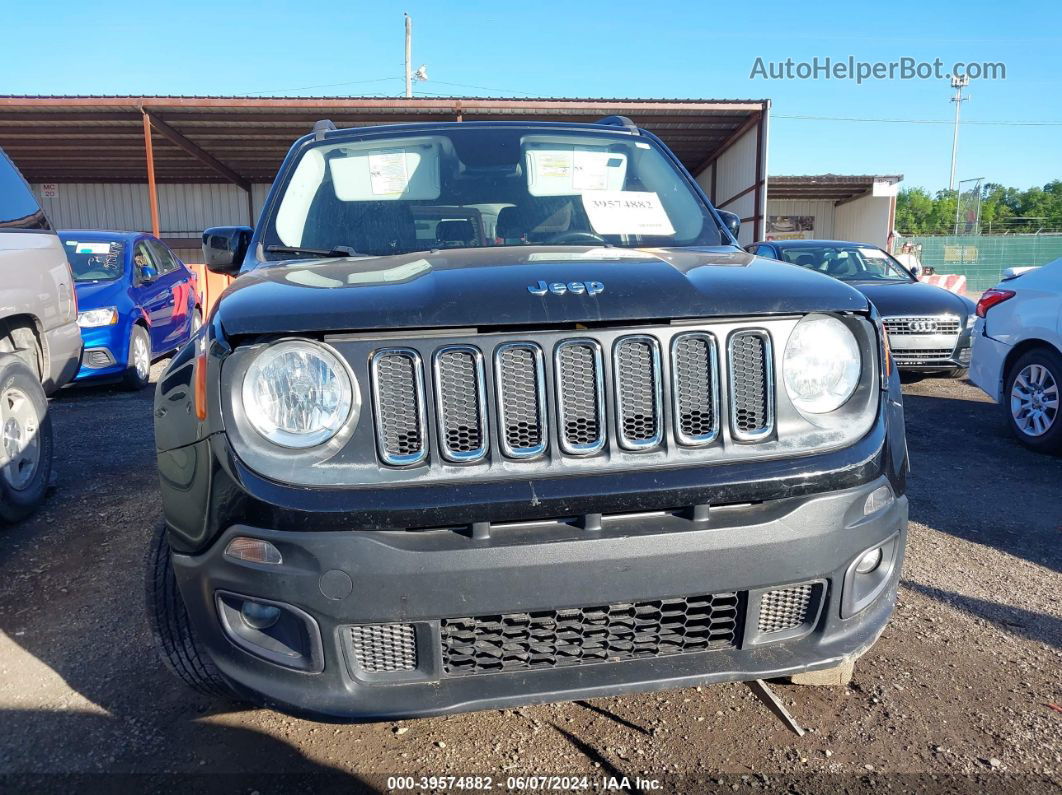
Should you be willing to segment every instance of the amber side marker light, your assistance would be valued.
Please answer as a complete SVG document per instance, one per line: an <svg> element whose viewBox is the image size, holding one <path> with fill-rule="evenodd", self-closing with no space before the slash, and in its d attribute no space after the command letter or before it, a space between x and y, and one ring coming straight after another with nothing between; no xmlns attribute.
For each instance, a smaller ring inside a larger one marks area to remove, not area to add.
<svg viewBox="0 0 1062 795"><path fill-rule="evenodd" d="M206 381L207 370L205 353L201 353L194 359L194 370L193 374L194 388L194 403L196 416L201 421L205 421L207 414Z"/></svg>

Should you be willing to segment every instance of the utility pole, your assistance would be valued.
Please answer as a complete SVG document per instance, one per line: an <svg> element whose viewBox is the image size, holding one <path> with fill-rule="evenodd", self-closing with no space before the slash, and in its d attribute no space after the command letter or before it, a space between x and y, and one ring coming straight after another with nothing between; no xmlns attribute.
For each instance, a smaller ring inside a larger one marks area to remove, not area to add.
<svg viewBox="0 0 1062 795"><path fill-rule="evenodd" d="M962 90L969 85L969 77L965 75L951 77L951 86L957 91L951 101L955 103L955 115L949 187L949 191L956 191L956 166L961 102L970 99L962 96ZM408 55L407 57L407 75L408 73Z"/></svg>
<svg viewBox="0 0 1062 795"><path fill-rule="evenodd" d="M412 82L411 59L411 40L412 22L408 13L405 13L405 94L407 98L412 98Z"/></svg>

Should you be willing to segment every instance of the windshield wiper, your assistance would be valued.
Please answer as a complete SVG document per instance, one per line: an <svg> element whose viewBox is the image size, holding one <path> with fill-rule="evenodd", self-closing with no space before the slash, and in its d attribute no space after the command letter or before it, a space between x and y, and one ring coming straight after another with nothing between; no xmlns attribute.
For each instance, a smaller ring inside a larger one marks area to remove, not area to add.
<svg viewBox="0 0 1062 795"><path fill-rule="evenodd" d="M265 248L266 253L280 253L315 256L322 257L346 257L369 256L360 253L348 246L336 246L329 249L324 249L300 247L291 247L276 245L270 245Z"/></svg>

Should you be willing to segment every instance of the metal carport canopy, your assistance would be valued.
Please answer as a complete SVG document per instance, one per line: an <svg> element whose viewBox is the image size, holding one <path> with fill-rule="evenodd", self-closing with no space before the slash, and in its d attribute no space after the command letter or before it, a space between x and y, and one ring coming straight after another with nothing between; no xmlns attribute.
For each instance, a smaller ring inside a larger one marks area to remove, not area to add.
<svg viewBox="0 0 1062 795"><path fill-rule="evenodd" d="M0 96L0 143L31 182L144 182L147 178L143 125L145 113L160 124L153 125L155 171L158 182L270 182L293 139L309 131L314 121L329 117L339 128L402 122L527 119L586 122L610 115L625 115L662 138L695 175L712 161L712 157L739 129L767 113L767 100L561 99L310 97Z"/></svg>
<svg viewBox="0 0 1062 795"><path fill-rule="evenodd" d="M662 138L694 176L711 175L699 181L715 201L716 160L727 156L718 192L732 199L755 192L755 208L748 219L762 224L769 100L656 99L291 97L185 96L0 96L0 144L31 183L147 183L152 230L159 235L160 224L156 184L232 183L247 191L248 217L254 218L251 184L270 183L293 140L309 131L316 120L329 118L340 128L407 122L535 119L545 121L592 122L609 115L623 115ZM734 155L751 134L756 140L751 154ZM750 161L741 168L732 167L735 156Z"/></svg>

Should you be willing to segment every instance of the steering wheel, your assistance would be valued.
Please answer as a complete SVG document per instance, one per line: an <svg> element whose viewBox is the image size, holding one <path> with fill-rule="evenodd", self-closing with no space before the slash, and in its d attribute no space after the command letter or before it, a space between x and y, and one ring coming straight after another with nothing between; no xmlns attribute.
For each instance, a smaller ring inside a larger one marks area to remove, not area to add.
<svg viewBox="0 0 1062 795"><path fill-rule="evenodd" d="M586 231L570 230L553 236L543 242L546 244L571 243L588 243L607 244L607 241L602 237L592 232Z"/></svg>

